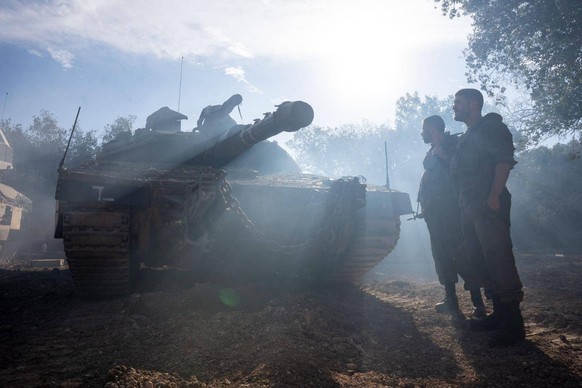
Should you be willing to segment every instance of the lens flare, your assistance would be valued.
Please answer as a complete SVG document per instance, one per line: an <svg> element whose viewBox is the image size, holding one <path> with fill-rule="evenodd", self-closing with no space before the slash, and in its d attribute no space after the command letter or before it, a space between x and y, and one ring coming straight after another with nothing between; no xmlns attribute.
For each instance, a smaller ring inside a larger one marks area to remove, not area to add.
<svg viewBox="0 0 582 388"><path fill-rule="evenodd" d="M219 293L219 297L223 304L224 304L230 307L234 307L238 305L240 302L240 297L238 293L233 289L229 288L224 288L226 289L221 289Z"/></svg>

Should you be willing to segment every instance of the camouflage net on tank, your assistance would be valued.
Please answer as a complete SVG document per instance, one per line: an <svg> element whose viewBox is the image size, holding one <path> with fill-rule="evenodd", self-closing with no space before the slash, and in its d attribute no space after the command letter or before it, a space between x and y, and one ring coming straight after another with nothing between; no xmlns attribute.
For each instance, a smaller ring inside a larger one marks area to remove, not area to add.
<svg viewBox="0 0 582 388"><path fill-rule="evenodd" d="M232 193L232 188L228 182L220 186L220 190L229 210L236 214L244 227L252 237L273 251L287 255L293 255L299 250L310 248L316 250L318 255L330 255L335 256L345 251L352 241L355 218L355 212L366 205L366 186L364 177L345 177L335 180L330 180L330 190L323 219L320 228L305 241L298 244L286 244L266 236L262 231L258 230L242 208L239 202Z"/></svg>
<svg viewBox="0 0 582 388"><path fill-rule="evenodd" d="M332 182L331 186L330 195L327 205L322 227L319 232L318 241L324 254L335 255L343 253L351 243L354 231L355 219L354 215L356 211L366 205L366 192L365 177L343 177Z"/></svg>
<svg viewBox="0 0 582 388"><path fill-rule="evenodd" d="M222 215L227 208L226 201L223 193L224 187L229 184L225 181L226 171L209 167L201 171L194 183L190 184L186 188L184 208L185 208L184 221L184 239L187 244L196 247L202 252L208 252L212 247L213 240L212 235L216 229Z"/></svg>

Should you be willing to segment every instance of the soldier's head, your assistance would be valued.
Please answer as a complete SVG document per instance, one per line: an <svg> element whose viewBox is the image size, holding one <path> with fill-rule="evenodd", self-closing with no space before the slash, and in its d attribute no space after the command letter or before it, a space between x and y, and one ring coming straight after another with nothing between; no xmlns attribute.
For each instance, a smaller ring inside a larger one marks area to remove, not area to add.
<svg viewBox="0 0 582 388"><path fill-rule="evenodd" d="M421 135L425 144L428 144L434 141L434 138L438 136L444 134L445 126L444 120L438 115L434 115L424 119L422 129Z"/></svg>
<svg viewBox="0 0 582 388"><path fill-rule="evenodd" d="M478 89L465 88L467 89L460 89L455 95L453 108L455 121L463 122L469 126L468 122L471 123L477 118L481 118L481 112L484 102L483 94Z"/></svg>

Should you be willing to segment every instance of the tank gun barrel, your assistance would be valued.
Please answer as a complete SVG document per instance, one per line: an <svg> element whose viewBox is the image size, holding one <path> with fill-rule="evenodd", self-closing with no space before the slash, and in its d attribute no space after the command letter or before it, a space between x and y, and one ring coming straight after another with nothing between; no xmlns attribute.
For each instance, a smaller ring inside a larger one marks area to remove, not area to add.
<svg viewBox="0 0 582 388"><path fill-rule="evenodd" d="M215 145L201 155L201 162L216 165L223 165L234 159L252 146L284 131L289 132L294 132L309 125L313 121L314 115L313 108L308 104L302 101L289 101L281 103L275 112L265 114L265 117L248 126L235 126L225 133L221 137Z"/></svg>

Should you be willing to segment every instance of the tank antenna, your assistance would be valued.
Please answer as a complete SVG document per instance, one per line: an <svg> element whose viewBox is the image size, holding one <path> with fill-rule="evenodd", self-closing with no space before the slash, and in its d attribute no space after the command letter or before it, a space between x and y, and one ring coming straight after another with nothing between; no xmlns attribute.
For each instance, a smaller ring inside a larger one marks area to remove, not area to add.
<svg viewBox="0 0 582 388"><path fill-rule="evenodd" d="M386 177L386 181L385 185L389 190L390 186L389 171L388 166L389 168L388 158L387 143L385 140L384 144L385 152L385 159Z"/></svg>
<svg viewBox="0 0 582 388"><path fill-rule="evenodd" d="M183 61L183 57L182 55L181 60L180 74L179 89L178 103L178 107L177 111L180 112L181 93L182 81L182 77Z"/></svg>
<svg viewBox="0 0 582 388"><path fill-rule="evenodd" d="M3 106L2 111L0 118L0 120L3 120L4 116L4 113L7 99L8 95L8 92L6 92Z"/></svg>
<svg viewBox="0 0 582 388"><path fill-rule="evenodd" d="M59 165L58 171L60 172L63 168L63 167L65 160L75 129L79 115L81 108L80 106L76 115L76 116L72 129L66 148L62 159Z"/></svg>

